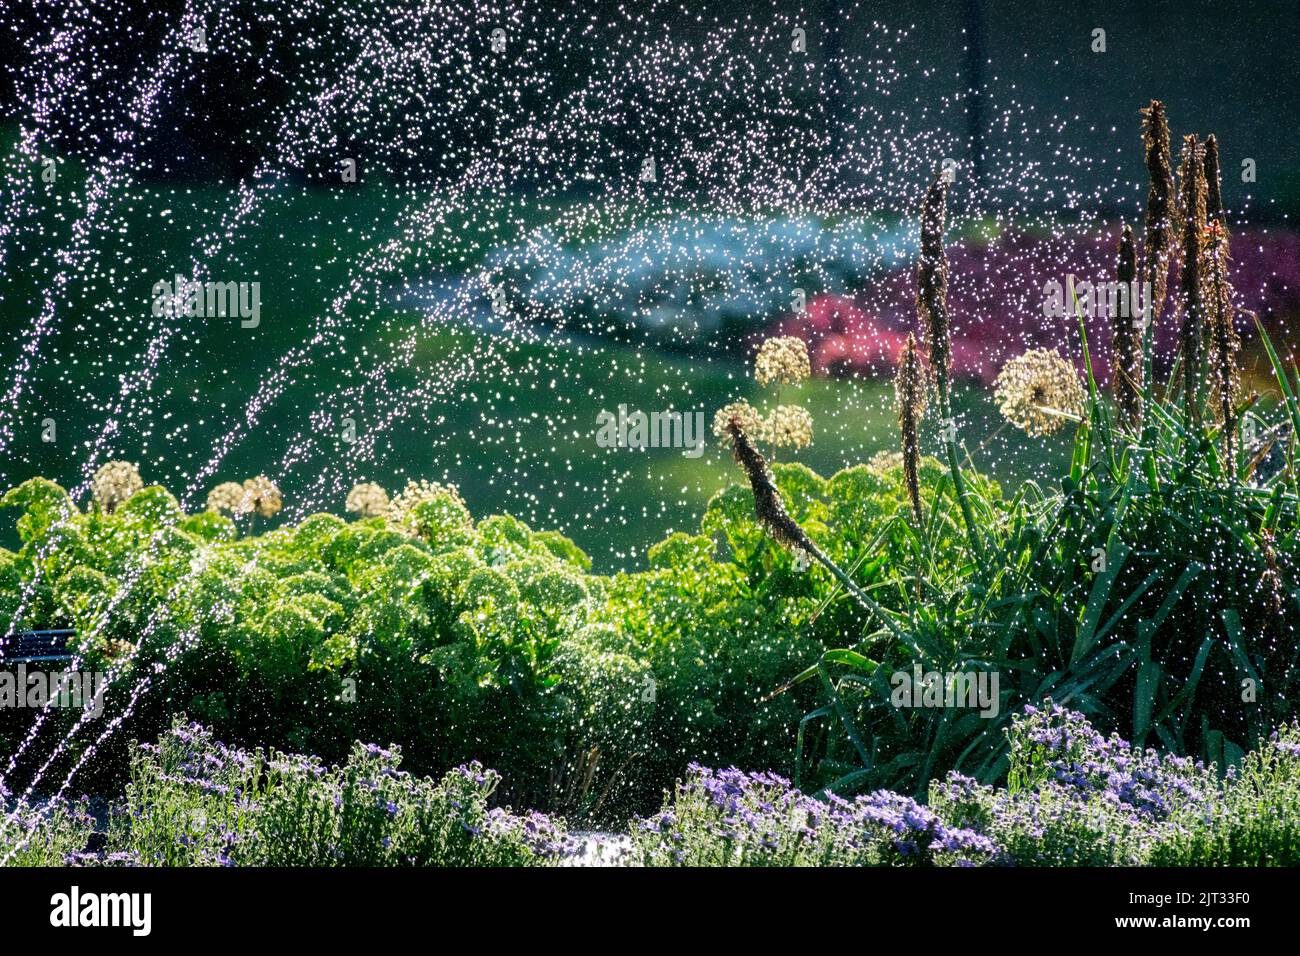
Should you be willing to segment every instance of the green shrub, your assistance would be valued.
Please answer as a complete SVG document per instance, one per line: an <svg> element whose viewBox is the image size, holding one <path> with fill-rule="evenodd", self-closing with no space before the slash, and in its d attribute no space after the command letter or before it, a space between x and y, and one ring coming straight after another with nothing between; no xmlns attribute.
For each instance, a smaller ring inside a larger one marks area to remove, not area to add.
<svg viewBox="0 0 1300 956"><path fill-rule="evenodd" d="M1146 862L1158 866L1300 866L1300 726L1293 723L1273 733L1266 745L1248 754L1224 784L1222 799L1199 806L1188 806L1173 819L1169 834L1153 850Z"/></svg>
<svg viewBox="0 0 1300 956"><path fill-rule="evenodd" d="M425 537L396 530L382 517L347 523L326 514L256 536L236 538L230 521L214 514L185 517L165 490L145 487L113 512L79 513L59 486L37 479L11 491L2 502L25 509L18 520L24 543L18 552L0 555L0 608L28 627L73 627L83 669L115 669L107 705L120 708L146 674L151 684L132 709L125 732L150 738L178 711L194 713L231 741L319 752L328 761L345 758L352 741L379 727L404 746L416 770L435 772L478 758L506 769L502 790L520 802L582 811L608 792L631 755L645 751L644 661L626 655L627 645L600 635L611 627L602 580L587 574L588 559L570 541L554 533L537 534L512 517L487 518L477 526L447 495L417 503L408 518ZM110 775L125 770L124 745L111 738L89 770ZM26 734L30 713L0 715L0 735L12 746ZM61 710L48 714L50 736L66 730L77 715ZM75 738L64 761L80 753Z"/></svg>

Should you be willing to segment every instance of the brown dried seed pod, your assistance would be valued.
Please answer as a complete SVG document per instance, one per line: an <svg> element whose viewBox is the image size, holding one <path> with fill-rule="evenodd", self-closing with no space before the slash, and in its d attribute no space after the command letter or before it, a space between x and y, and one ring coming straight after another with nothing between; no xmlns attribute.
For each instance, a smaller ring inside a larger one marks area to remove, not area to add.
<svg viewBox="0 0 1300 956"><path fill-rule="evenodd" d="M1169 272L1174 253L1174 224L1176 217L1174 184L1169 130L1163 103L1153 99L1149 106L1141 111L1143 116L1143 138L1149 181L1145 222L1144 254L1142 268L1143 280L1152 284L1151 318L1153 322L1160 318L1167 293Z"/></svg>
<svg viewBox="0 0 1300 956"><path fill-rule="evenodd" d="M1203 342L1207 295L1205 271L1205 251L1207 194L1205 177L1204 150L1194 133L1185 137L1178 174L1181 215L1181 265L1179 307L1181 318L1179 333L1179 347L1185 415L1189 422L1199 423L1201 417L1197 393L1202 381Z"/></svg>
<svg viewBox="0 0 1300 956"><path fill-rule="evenodd" d="M920 249L916 275L916 299L918 315L933 373L943 382L947 382L951 358L950 334L947 299L948 266L943 241L946 213L946 197L949 183L940 172L926 191L922 204L921 215Z"/></svg>
<svg viewBox="0 0 1300 956"><path fill-rule="evenodd" d="M755 503L756 520L785 548L802 550L811 553L819 553L805 533L785 510L780 494L773 481L765 459L749 441L739 417L733 417L728 423L728 430L733 446L733 457L749 478Z"/></svg>
<svg viewBox="0 0 1300 956"><path fill-rule="evenodd" d="M1142 332L1134 321L1139 304L1131 292L1122 292L1120 301L1127 304L1127 308L1120 308L1112 319L1114 351L1114 394L1124 422L1131 429L1139 428L1142 418L1142 391L1144 371ZM1137 272L1135 243L1132 231L1128 225L1124 225L1119 243L1116 277L1122 289L1132 290Z"/></svg>
<svg viewBox="0 0 1300 956"><path fill-rule="evenodd" d="M1223 210L1217 138L1212 134L1205 140L1204 153L1208 221L1204 244L1206 288L1205 310L1210 352L1210 368L1211 406L1215 420L1223 425L1222 434L1226 460L1231 464L1235 451L1235 406L1241 390L1241 379L1237 359L1241 344L1235 328L1235 310L1233 304L1233 291L1228 275L1231 258L1226 218Z"/></svg>

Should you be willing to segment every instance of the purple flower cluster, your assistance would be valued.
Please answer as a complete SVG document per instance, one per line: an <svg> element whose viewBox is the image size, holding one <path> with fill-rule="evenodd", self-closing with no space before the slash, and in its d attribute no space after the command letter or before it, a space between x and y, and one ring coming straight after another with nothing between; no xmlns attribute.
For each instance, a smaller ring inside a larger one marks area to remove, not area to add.
<svg viewBox="0 0 1300 956"><path fill-rule="evenodd" d="M67 867L138 867L143 865L138 853L134 851L92 852L87 851L71 853L66 856L64 862Z"/></svg>
<svg viewBox="0 0 1300 956"><path fill-rule="evenodd" d="M644 856L652 862L701 863L768 862L778 864L931 864L941 862L967 866L994 858L998 849L988 837L969 829L949 826L937 814L908 797L882 790L850 800L832 794L822 801L793 788L789 780L771 772L747 773L734 768L715 770L692 763L672 805L639 823L633 836L640 841Z"/></svg>
<svg viewBox="0 0 1300 956"><path fill-rule="evenodd" d="M959 864L969 863L972 858L992 857L998 850L989 838L970 829L950 827L933 811L910 798L888 791L880 790L868 795L859 797L851 803L831 795L829 799L832 806L831 819L842 827L872 829L886 834L894 850L904 857L920 856L926 853L949 853L957 855Z"/></svg>
<svg viewBox="0 0 1300 956"><path fill-rule="evenodd" d="M545 860L559 860L573 855L578 849L578 842L568 835L562 827L546 814L538 811L531 811L521 817L501 808L494 808L488 813L486 831L490 836L521 841L531 852Z"/></svg>
<svg viewBox="0 0 1300 956"><path fill-rule="evenodd" d="M0 865L12 866L29 865L57 865L69 855L85 849L97 822L90 810L88 796L75 801L59 798L35 800L14 797L7 789L0 787Z"/></svg>
<svg viewBox="0 0 1300 956"><path fill-rule="evenodd" d="M177 724L154 745L136 749L127 807L118 812L120 845L110 849L128 851L147 865L515 865L554 861L575 852L562 823L538 812L520 816L488 805L501 776L477 763L459 766L439 780L414 776L400 769L401 750L357 743L345 764L326 766L315 756L240 751L225 746L202 726ZM78 863L114 864L116 856L96 854L75 856ZM67 848L64 855L84 850L84 842Z"/></svg>
<svg viewBox="0 0 1300 956"><path fill-rule="evenodd" d="M1099 794L1152 820L1166 820L1175 810L1204 800L1214 789L1214 780L1203 764L1184 757L1160 754L1150 748L1140 752L1116 735L1104 737L1091 727L1084 715L1049 702L1042 709L1026 705L1025 714L1009 731L1014 779L1018 768L1030 783L1050 781L1085 799Z"/></svg>
<svg viewBox="0 0 1300 956"><path fill-rule="evenodd" d="M479 762L475 761L468 764L463 764L456 767L453 772L477 788L482 788L490 793L500 781L500 775L494 770L486 769Z"/></svg>

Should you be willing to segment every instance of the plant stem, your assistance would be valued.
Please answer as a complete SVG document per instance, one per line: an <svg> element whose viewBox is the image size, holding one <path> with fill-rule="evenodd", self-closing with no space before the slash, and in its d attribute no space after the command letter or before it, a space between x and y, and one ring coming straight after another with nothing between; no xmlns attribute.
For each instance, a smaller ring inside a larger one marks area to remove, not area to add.
<svg viewBox="0 0 1300 956"><path fill-rule="evenodd" d="M971 493L961 472L954 437L955 426L951 411L949 383L944 376L939 376L937 383L939 398L941 425L941 435L953 481L954 487L972 551L983 567L984 549L968 499Z"/></svg>
<svg viewBox="0 0 1300 956"><path fill-rule="evenodd" d="M863 608L879 617L894 637L915 649L915 645L893 621L885 610L854 583L849 576L814 543L809 539L803 545L804 549L836 578L839 582L858 602Z"/></svg>

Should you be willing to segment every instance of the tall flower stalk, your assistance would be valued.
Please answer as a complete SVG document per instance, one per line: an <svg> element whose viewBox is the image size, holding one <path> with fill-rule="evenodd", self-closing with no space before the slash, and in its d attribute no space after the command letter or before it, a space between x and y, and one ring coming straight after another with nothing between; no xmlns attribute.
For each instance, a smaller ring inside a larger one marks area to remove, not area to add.
<svg viewBox="0 0 1300 956"><path fill-rule="evenodd" d="M1170 134L1165 109L1160 101L1152 100L1149 106L1141 111L1143 116L1142 132L1149 180L1145 221L1145 235L1142 271L1144 281L1151 283L1152 293L1150 308L1152 322L1159 320L1166 298L1174 243L1175 199Z"/></svg>
<svg viewBox="0 0 1300 956"><path fill-rule="evenodd" d="M1167 295L1169 273L1174 251L1174 229L1176 196L1173 177L1170 134L1164 105L1159 100L1152 100L1147 108L1142 110L1142 134L1148 178L1148 189L1144 228L1144 241L1141 274L1143 281L1151 289L1143 333L1143 385L1148 388L1152 386L1153 325L1161 316ZM1148 436L1142 441L1146 445L1150 444Z"/></svg>
<svg viewBox="0 0 1300 956"><path fill-rule="evenodd" d="M960 469L955 440L955 424L951 410L949 372L951 357L950 327L947 300L948 265L943 243L946 215L947 178L940 171L925 192L922 204L920 246L916 277L916 299L918 316L936 383L940 418L941 435L960 508L974 556L982 558L983 546L969 502L970 491Z"/></svg>
<svg viewBox="0 0 1300 956"><path fill-rule="evenodd" d="M1140 298L1134 295L1137 271L1136 250L1132 230L1125 224L1120 237L1116 275L1121 288L1120 301L1122 306L1113 317L1113 332L1115 371L1114 378L1114 394L1124 422L1132 432L1140 428L1143 408L1142 391L1144 379L1142 334L1135 322L1135 310L1141 309Z"/></svg>
<svg viewBox="0 0 1300 956"><path fill-rule="evenodd" d="M1196 428L1201 423L1200 390L1203 380L1203 342L1206 310L1205 241L1207 226L1207 195L1203 147L1193 133L1184 138L1178 176L1181 219L1181 266L1179 304L1181 317L1179 333L1179 348L1185 421Z"/></svg>
<svg viewBox="0 0 1300 956"><path fill-rule="evenodd" d="M1206 270L1208 282L1206 313L1211 348L1210 379L1215 418L1221 423L1225 459L1230 469L1234 470L1235 405L1240 389L1240 374L1237 364L1237 356L1240 346L1234 323L1233 291L1227 276L1230 257L1228 230L1222 200L1218 145L1216 137L1212 134L1205 140L1204 155L1208 221L1205 240Z"/></svg>
<svg viewBox="0 0 1300 956"><path fill-rule="evenodd" d="M905 482L916 524L920 527L923 517L919 485L919 425L925 411L925 395L923 371L914 335L909 334L902 352L895 384L902 447L903 467Z"/></svg>

